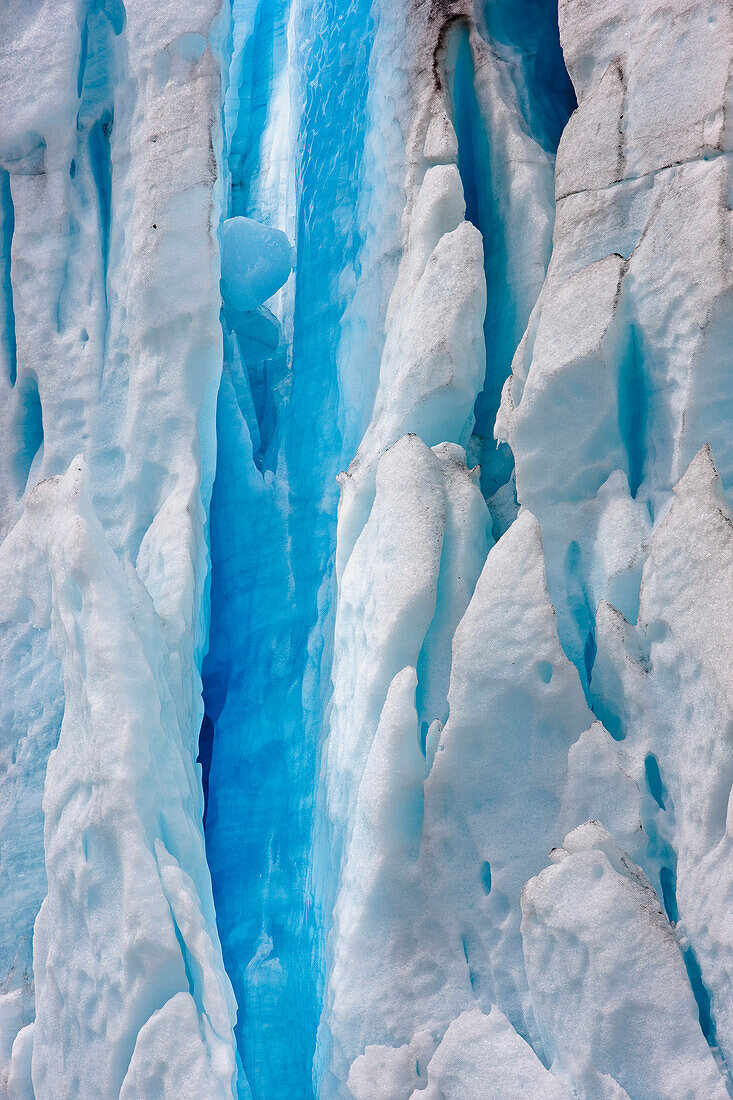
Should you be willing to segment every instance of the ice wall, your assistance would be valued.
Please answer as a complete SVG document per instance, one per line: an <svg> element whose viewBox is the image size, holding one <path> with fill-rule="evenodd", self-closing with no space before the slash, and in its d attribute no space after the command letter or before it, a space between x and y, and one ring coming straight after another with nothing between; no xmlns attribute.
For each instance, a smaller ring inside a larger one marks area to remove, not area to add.
<svg viewBox="0 0 733 1100"><path fill-rule="evenodd" d="M206 642L207 511L214 471L214 413L221 361L219 266L221 61L228 21L217 2L188 4L184 19L175 4L52 2L7 5L0 17L3 46L0 139L3 228L2 360L1 657L2 681L0 1027L0 1089L13 1097L232 1096L236 1072L231 985L223 970L201 824L202 798L195 756L202 711L200 665Z"/></svg>
<svg viewBox="0 0 733 1100"><path fill-rule="evenodd" d="M316 851L317 874L337 877L317 1059L320 1096L484 1095L507 1051L533 1049L539 1060L533 1094L596 1097L726 1096L730 1087L726 822L729 799L727 668L728 511L708 442L727 485L730 306L729 167L726 113L733 28L727 6L646 3L560 4L560 34L578 105L561 136L555 169L555 202L545 189L551 119L541 111L523 51L506 52L520 23L500 7L415 10L424 45L440 40L432 73L414 77L414 154L408 163L403 251L386 318L386 337L372 419L340 485L332 702L321 772L327 838ZM552 253L542 287L532 277L550 256L542 244L554 218ZM498 452L490 453L486 426L497 412ZM518 344L508 379L502 350ZM562 84L544 82L560 104Z"/></svg>
<svg viewBox="0 0 733 1100"><path fill-rule="evenodd" d="M733 20L727 0L248 0L145 3L131 0L19 0L0 15L0 754L0 1095L12 1098L434 1098L717 1099L733 1094L730 620L733 615L730 409L730 66Z"/></svg>
<svg viewBox="0 0 733 1100"><path fill-rule="evenodd" d="M552 260L542 294L517 354L504 393L496 435L509 441L516 457L518 496L542 520L551 586L564 643L587 679L592 666L594 609L600 599L609 598L631 620L636 617L639 576L645 550L644 523L662 514L671 490L700 446L708 442L717 457L727 489L731 478L726 414L730 284L729 216L727 206L729 132L726 124L731 32L729 5L714 3L691 7L669 3L618 4L601 10L570 2L560 5L560 26L568 65L580 103L560 141L556 177L557 212ZM615 561L603 519L611 507L626 512L628 566Z"/></svg>

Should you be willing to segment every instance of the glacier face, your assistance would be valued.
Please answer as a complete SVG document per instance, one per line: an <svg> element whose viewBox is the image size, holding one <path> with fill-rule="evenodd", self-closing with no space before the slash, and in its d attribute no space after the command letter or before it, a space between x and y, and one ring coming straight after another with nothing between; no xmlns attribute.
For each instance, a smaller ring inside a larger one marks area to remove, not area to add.
<svg viewBox="0 0 733 1100"><path fill-rule="evenodd" d="M0 460L0 1095L12 1098L291 1098L722 1098L733 1094L731 640L732 597L730 90L733 20L729 0L195 0L187 5L121 0L20 0L0 14L0 379L4 445Z"/></svg>
<svg viewBox="0 0 733 1100"><path fill-rule="evenodd" d="M2 410L5 437L2 518L3 719L2 818L3 915L2 983L3 1088L15 1096L177 1095L186 1087L213 1096L230 1096L237 1068L232 1028L236 1006L221 959L201 818L203 798L194 753L202 716L200 664L206 641L207 546L204 528L215 467L215 412L222 353L217 235L221 208L216 151L220 147L221 55L227 32L217 4L194 4L183 27L173 9L111 2L25 4L3 10L2 145L4 254Z"/></svg>

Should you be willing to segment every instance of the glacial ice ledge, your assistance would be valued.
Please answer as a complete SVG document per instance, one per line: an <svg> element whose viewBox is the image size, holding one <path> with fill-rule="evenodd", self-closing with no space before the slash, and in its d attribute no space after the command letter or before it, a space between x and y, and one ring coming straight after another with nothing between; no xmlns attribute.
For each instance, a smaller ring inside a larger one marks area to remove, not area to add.
<svg viewBox="0 0 733 1100"><path fill-rule="evenodd" d="M230 0L19 0L0 11L0 1099L17 1100L518 1100L723 1100L733 1094L733 362L730 117L733 14L729 0Z"/></svg>

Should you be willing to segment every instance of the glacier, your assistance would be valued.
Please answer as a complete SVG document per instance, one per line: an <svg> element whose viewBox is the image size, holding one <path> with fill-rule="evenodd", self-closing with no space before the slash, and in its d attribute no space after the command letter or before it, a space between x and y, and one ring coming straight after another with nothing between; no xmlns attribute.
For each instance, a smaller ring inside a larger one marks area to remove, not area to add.
<svg viewBox="0 0 733 1100"><path fill-rule="evenodd" d="M0 9L0 1096L13 1100L479 1100L720 1100L733 1095L733 419L731 193L733 13L729 0L73 0L16 0Z"/></svg>

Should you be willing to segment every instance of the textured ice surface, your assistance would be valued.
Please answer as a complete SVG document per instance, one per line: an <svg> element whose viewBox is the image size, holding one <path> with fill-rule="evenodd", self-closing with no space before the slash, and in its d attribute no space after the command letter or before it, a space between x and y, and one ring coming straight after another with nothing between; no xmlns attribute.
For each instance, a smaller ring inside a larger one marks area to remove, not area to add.
<svg viewBox="0 0 733 1100"><path fill-rule="evenodd" d="M532 1096L540 1100L567 1100L571 1094L548 1072L531 1049L516 1033L495 1005L487 1016L476 1009L464 1012L451 1023L428 1065L428 1088L414 1092L410 1100L418 1100L421 1096L428 1100L481 1100L487 1089L496 1100L512 1100L520 1096Z"/></svg>
<svg viewBox="0 0 733 1100"><path fill-rule="evenodd" d="M91 502L85 466L75 459L66 475L42 482L28 497L24 514L5 540L0 555L2 606L13 615L29 616L37 628L50 626L52 644L63 670L65 709L58 744L49 757L43 799L47 893L35 922L32 952L36 1011L33 1027L32 1079L35 1096L140 1095L141 1082L161 1064L166 1068L159 1095L175 1097L206 1081L210 1096L230 1097L236 1068L231 1035L235 1004L221 963L200 823L200 789L189 746L182 742L180 725L181 671L167 644L152 598L132 566L122 564L107 542Z"/></svg>
<svg viewBox="0 0 733 1100"><path fill-rule="evenodd" d="M0 14L3 51L0 151L3 220L2 461L0 524L2 531L2 682L0 1025L4 1083L16 1097L232 1095L236 1067L232 1028L235 1006L222 965L201 825L202 796L194 757L202 712L199 668L206 637L206 515L214 470L214 411L221 359L218 249L219 52L225 33L217 2L189 4L184 23L174 5L21 2Z"/></svg>
<svg viewBox="0 0 733 1100"><path fill-rule="evenodd" d="M534 517L525 512L489 555L472 598L454 634L447 723L431 726L423 753L415 705L416 672L405 668L392 681L361 780L342 888L336 908L336 954L331 977L330 1027L337 1054L342 1049L349 1058L370 1043L410 1043L419 1030L429 1054L450 1020L478 1002L488 1013L495 1003L525 1035L533 1034L534 1024L523 971L519 900L522 886L544 863L559 805L568 749L590 719L577 673L560 649L545 585L539 532ZM528 632L536 642L531 653L523 646ZM518 757L524 761L521 770L511 765Z"/></svg>
<svg viewBox="0 0 733 1100"><path fill-rule="evenodd" d="M689 533L706 580L686 594L691 622L669 623L676 588L663 587L648 635L644 593L658 586L655 549L688 492L688 473L666 520L673 485L696 449L727 424L699 411L702 377L726 377L728 250L711 221L727 217L720 186L728 171L722 115L731 38L728 12L654 3L608 7L561 4L560 31L580 105L561 138L556 175L557 210L552 258L506 385L496 431L516 456L516 478L487 450L484 421L498 356L486 329L507 323L496 296L493 222L472 189L489 174L505 231L528 222L547 194L538 183L544 136L537 128L531 197L496 183L511 97L505 95L480 139L465 127L468 64L476 101L500 80L502 50L485 60L480 33L507 34L496 5L464 40L460 26L446 40L447 102L429 81L416 106L436 101L424 144L408 167L406 243L387 314L386 338L372 419L343 482L339 518L332 706L322 776L331 828L329 854L342 865L327 956L329 979L319 1035L330 1073L321 1078L321 1095L342 1095L345 1075L352 1094L409 1097L433 1086L429 1069L459 1019L500 1010L555 1076L546 1087L585 1096L726 1095L725 1044L718 1033L726 1014L723 850L717 854L716 885L701 886L698 860L720 842L721 833L699 836L719 797L725 808L731 788L714 652L726 663L710 602L726 607L727 555L698 533ZM490 517L465 514L461 537L477 562L488 525L496 539L477 584L443 549L450 524L426 467L417 496L411 482L420 440L434 447L436 384L442 436L480 459ZM482 236L487 297L484 388L467 404L475 380L468 297L457 329L447 313L437 356L431 340L437 309L413 287L430 275L448 307L462 295L440 241L461 230L462 198ZM595 886L602 856L571 856L559 866L558 906L555 961L548 926L519 913L556 871L537 873L568 831L598 818L615 862L604 887ZM683 916L680 778L694 775L695 854L685 866L698 872ZM699 72L709 35L711 78L691 77L682 96L674 97L670 74L687 63ZM672 712L685 730L700 729L700 751L680 732L680 755L669 761ZM490 1087L478 1061L462 1067L461 1094ZM430 642L437 622L452 645L449 690L443 687L447 662ZM679 541L671 551L681 590L696 574ZM510 273L519 253L511 236L503 282L518 307L524 300ZM667 644L669 672L655 690L655 646ZM455 602L449 576L469 580L466 603ZM525 115L514 118L515 148L528 140ZM416 366L411 364L414 332L420 341ZM646 730L659 718L654 748ZM684 653L700 669L686 672Z"/></svg>
<svg viewBox="0 0 733 1100"><path fill-rule="evenodd" d="M731 888L729 807L733 770L730 741L729 610L733 596L733 529L731 516L710 451L702 448L675 489L674 500L655 533L642 580L639 619L632 628L614 608L603 604L599 610L597 690L601 699L612 702L625 742L636 761L635 771L647 792L643 817L661 893L671 918L678 921L689 944L685 952L691 976L704 999L701 1011L707 1033L730 1059L733 1004L727 978L732 942L727 900Z"/></svg>
<svg viewBox="0 0 733 1100"><path fill-rule="evenodd" d="M0 1096L15 1100L292 1099L720 1100L733 1092L733 853L731 849L733 545L731 414L730 68L733 18L728 0L192 0L17 0L0 11L0 1059Z"/></svg>
<svg viewBox="0 0 733 1100"><path fill-rule="evenodd" d="M527 883L522 894L522 933L527 972L536 1019L549 1065L581 1097L714 1097L722 1099L728 1094L699 1025L697 1008L675 935L648 880L597 822L591 820L570 833L551 855L554 865ZM632 984L624 975L634 974Z"/></svg>
<svg viewBox="0 0 733 1100"><path fill-rule="evenodd" d="M567 62L580 102L558 146L554 246L548 277L505 388L496 434L510 442L517 462L517 491L522 504L533 509L543 525L551 594L558 610L561 638L576 662L592 638L595 603L604 596L605 577L597 576L592 597L588 591L590 572L598 566L598 492L615 469L626 473L630 498L656 516L697 449L707 442L716 454L726 487L731 486L729 356L731 325L730 214L725 197L729 181L729 129L726 112L733 27L728 3L690 4L659 0L638 4L589 5L570 0L560 5L560 28ZM629 522L604 533L604 542L631 536ZM620 608L633 620L637 607Z"/></svg>

